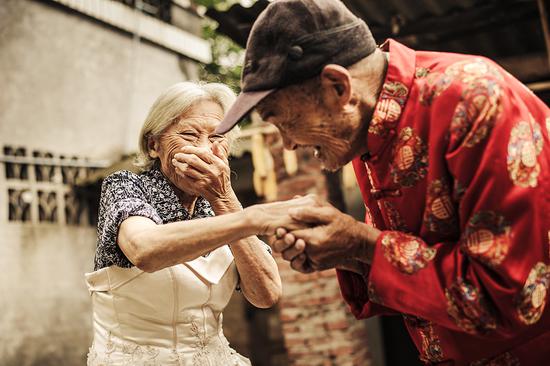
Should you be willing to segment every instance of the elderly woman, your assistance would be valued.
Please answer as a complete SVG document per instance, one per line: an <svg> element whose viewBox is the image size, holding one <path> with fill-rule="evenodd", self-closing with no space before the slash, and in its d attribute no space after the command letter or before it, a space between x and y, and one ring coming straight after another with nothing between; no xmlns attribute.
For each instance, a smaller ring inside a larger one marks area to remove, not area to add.
<svg viewBox="0 0 550 366"><path fill-rule="evenodd" d="M86 275L87 284L92 295L94 338L88 357L88 365L250 365L249 361L230 348L222 330L222 312L236 287L240 287L247 300L257 307L270 307L278 301L281 293L281 283L277 268L267 246L253 235L274 233L276 227L293 227L293 222L286 213L289 208L311 203L308 197L280 203L253 206L243 210L231 187L228 154L233 136L218 135L214 132L234 98L230 88L220 84L198 84L185 82L172 86L154 103L141 130L139 164L145 171L140 175L125 171L116 172L105 179L102 188L98 229L98 242L95 259L95 271Z"/></svg>

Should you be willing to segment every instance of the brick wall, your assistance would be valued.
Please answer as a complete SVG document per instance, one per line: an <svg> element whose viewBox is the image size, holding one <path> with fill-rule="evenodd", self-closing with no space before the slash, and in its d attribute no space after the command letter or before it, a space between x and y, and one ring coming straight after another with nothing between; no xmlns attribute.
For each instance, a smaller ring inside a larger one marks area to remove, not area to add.
<svg viewBox="0 0 550 366"><path fill-rule="evenodd" d="M280 303L280 314L285 344L291 365L298 366L328 365L349 366L372 365L367 342L367 330L365 322L357 321L351 314L341 296L334 270L305 275L292 270L287 262L278 256L276 257L283 283L283 297ZM282 159L282 143L277 135L266 136L266 142L271 150L277 175L278 199L288 199L298 194L302 195L312 193L327 197L326 180L317 161L312 158L310 152L298 152L298 172L293 176L287 176Z"/></svg>

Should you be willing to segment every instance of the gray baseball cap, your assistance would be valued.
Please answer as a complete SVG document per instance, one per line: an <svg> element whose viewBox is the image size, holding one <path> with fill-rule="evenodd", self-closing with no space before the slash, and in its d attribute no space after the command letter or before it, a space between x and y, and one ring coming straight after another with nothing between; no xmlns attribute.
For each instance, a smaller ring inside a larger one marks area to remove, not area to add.
<svg viewBox="0 0 550 366"><path fill-rule="evenodd" d="M296 84L318 75L326 64L336 64L346 67L355 63L371 54L378 47L366 23L358 18L339 0L275 0L261 13L251 29L247 44L241 82L242 91L215 132L224 134L231 129L262 100L275 91L291 84Z"/></svg>

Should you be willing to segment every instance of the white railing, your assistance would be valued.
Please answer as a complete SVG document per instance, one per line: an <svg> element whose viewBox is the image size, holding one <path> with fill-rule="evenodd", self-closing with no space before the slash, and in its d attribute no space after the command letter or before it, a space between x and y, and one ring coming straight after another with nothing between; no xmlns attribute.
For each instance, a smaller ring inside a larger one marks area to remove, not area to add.
<svg viewBox="0 0 550 366"><path fill-rule="evenodd" d="M39 224L74 225L82 225L86 226L90 224L89 207L86 199L76 193L74 187L77 182L110 165L108 161L100 160L94 161L82 158L55 156L51 153L35 151L30 156L25 148L5 146L0 153L0 222Z"/></svg>

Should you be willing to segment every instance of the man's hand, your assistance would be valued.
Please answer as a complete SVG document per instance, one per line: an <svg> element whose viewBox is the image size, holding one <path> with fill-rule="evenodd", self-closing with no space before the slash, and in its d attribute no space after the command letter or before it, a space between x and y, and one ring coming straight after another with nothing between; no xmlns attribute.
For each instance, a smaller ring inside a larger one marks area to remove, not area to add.
<svg viewBox="0 0 550 366"><path fill-rule="evenodd" d="M304 252L306 247L306 242L302 239L297 239L293 234L288 232L285 228L278 228L275 233L270 242L270 245L275 252L282 254L283 259L289 261L291 268L299 272L306 273L310 273L315 270L312 266Z"/></svg>
<svg viewBox="0 0 550 366"><path fill-rule="evenodd" d="M336 267L361 273L364 266L357 262L369 263L372 258L375 243L379 233L377 229L357 221L350 216L345 214L328 204L324 204L319 206L299 208L289 210L290 217L297 221L307 224L313 227L293 231L289 233L282 229L277 230L277 240L272 244L275 251L282 253L283 257L291 262L292 268L305 273L315 270L322 270Z"/></svg>

